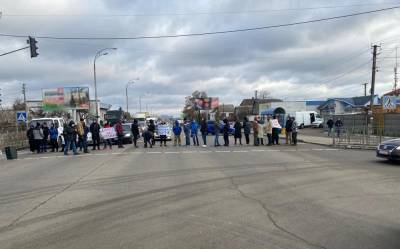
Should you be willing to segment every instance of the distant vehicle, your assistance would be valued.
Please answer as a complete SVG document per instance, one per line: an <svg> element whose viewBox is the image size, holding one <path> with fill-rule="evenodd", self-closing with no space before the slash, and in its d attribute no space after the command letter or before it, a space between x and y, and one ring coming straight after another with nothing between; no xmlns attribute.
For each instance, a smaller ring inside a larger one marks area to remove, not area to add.
<svg viewBox="0 0 400 249"><path fill-rule="evenodd" d="M168 125L167 141L171 141L172 139L172 129L170 125ZM158 134L158 130L157 125L155 131L154 136L154 140L159 141L160 139L160 135Z"/></svg>
<svg viewBox="0 0 400 249"><path fill-rule="evenodd" d="M376 151L376 156L382 158L393 161L396 160L400 160L400 139L393 139L391 140L390 140L383 142L377 146Z"/></svg>
<svg viewBox="0 0 400 249"><path fill-rule="evenodd" d="M47 126L50 128L53 123L56 126L58 126L58 136L61 137L63 132L63 129L65 122L63 118L54 117L56 118L40 118L32 119L30 123L31 126L32 124L35 128L37 124L38 123L42 125L44 124L42 123L47 123Z"/></svg>
<svg viewBox="0 0 400 249"><path fill-rule="evenodd" d="M319 128L323 126L323 120L322 118L317 112L313 111L305 111L301 112L296 112L290 116L294 116L299 127L300 128L315 126Z"/></svg>
<svg viewBox="0 0 400 249"><path fill-rule="evenodd" d="M111 111L107 111L105 115L105 120L109 122L111 126L112 126L118 122L119 120L123 120L124 118L124 112L119 110L109 110Z"/></svg>
<svg viewBox="0 0 400 249"><path fill-rule="evenodd" d="M215 135L215 123L216 121L209 120L208 122L207 120L207 133L210 134ZM233 123L229 123L230 126L229 130L229 134L232 135L234 134L235 130L234 125ZM223 131L224 125L223 121L222 123L221 121L219 126L220 128L220 133L224 132Z"/></svg>

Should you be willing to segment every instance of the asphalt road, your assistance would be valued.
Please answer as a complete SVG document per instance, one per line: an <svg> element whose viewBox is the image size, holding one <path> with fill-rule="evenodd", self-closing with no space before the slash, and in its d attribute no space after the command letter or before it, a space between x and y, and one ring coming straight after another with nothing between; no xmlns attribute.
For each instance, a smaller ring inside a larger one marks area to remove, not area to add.
<svg viewBox="0 0 400 249"><path fill-rule="evenodd" d="M134 149L131 145L126 148L92 152L88 155L71 156L65 157L60 154L21 155L19 160L13 161L0 160L0 248L105 248L269 248L400 248L400 166L377 159L371 151L340 150L312 145L301 144L296 147L291 146L257 147L174 147L147 149Z"/></svg>

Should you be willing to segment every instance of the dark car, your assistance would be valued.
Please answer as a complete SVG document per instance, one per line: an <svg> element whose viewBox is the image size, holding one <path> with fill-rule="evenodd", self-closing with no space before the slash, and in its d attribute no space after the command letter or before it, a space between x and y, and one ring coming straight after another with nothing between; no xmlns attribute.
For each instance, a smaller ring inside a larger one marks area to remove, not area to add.
<svg viewBox="0 0 400 249"><path fill-rule="evenodd" d="M132 124L133 123L125 123L123 124L122 125L123 129L123 133L124 137L123 136L123 141L124 145L126 143L132 144L133 142L133 135L131 130Z"/></svg>
<svg viewBox="0 0 400 249"><path fill-rule="evenodd" d="M207 121L207 133L210 134L215 135L215 121L213 121L209 120L211 121ZM233 135L235 131L235 130L232 123L231 125L230 123L229 134L232 135ZM223 131L224 124L222 121L219 126L220 128L220 133L224 132Z"/></svg>
<svg viewBox="0 0 400 249"><path fill-rule="evenodd" d="M400 160L400 139L392 139L394 140L390 140L383 142L377 146L376 153L377 157L384 158L390 160Z"/></svg>

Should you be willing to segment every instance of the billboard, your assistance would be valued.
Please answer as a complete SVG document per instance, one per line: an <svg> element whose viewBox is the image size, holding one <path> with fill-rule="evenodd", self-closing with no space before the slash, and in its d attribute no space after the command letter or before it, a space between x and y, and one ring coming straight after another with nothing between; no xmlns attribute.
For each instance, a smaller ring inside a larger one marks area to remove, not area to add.
<svg viewBox="0 0 400 249"><path fill-rule="evenodd" d="M89 87L63 87L65 88L42 89L43 101L43 109L46 111L50 111L68 109L89 109L90 105L89 100Z"/></svg>
<svg viewBox="0 0 400 249"><path fill-rule="evenodd" d="M219 104L219 99L214 97L210 97L208 98L196 98L192 99L192 101L194 105L196 110L212 110L218 108Z"/></svg>

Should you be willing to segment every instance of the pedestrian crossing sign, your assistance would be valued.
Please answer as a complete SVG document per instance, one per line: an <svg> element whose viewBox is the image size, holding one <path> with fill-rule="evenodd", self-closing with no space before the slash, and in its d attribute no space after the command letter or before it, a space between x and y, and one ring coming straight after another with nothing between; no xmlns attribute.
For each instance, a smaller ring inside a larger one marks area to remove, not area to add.
<svg viewBox="0 0 400 249"><path fill-rule="evenodd" d="M17 115L17 121L20 122L26 122L27 120L27 113L25 112L17 112L16 117Z"/></svg>
<svg viewBox="0 0 400 249"><path fill-rule="evenodd" d="M382 104L383 102L383 109L388 110L395 110L396 108L396 96L384 96L383 99Z"/></svg>

